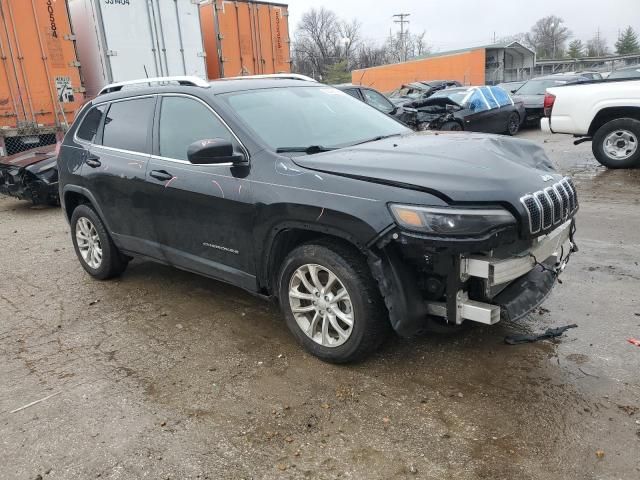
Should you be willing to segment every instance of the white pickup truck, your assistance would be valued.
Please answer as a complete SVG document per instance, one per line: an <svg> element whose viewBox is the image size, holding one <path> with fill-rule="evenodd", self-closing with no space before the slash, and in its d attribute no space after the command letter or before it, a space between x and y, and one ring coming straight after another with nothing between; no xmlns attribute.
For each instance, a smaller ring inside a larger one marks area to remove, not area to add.
<svg viewBox="0 0 640 480"><path fill-rule="evenodd" d="M609 168L627 168L640 166L640 148L638 144L640 140L640 79L633 80L620 80L602 81L562 86L547 89L544 101L545 118L541 119L541 130L550 133L571 134L578 138L576 144L591 140L594 155L601 164Z"/></svg>

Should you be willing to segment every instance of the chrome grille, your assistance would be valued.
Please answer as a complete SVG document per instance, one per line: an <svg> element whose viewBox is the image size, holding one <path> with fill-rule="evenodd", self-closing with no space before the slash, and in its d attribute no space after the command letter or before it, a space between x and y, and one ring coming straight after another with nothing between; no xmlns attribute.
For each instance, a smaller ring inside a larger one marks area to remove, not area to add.
<svg viewBox="0 0 640 480"><path fill-rule="evenodd" d="M521 202L524 206L527 212L530 232L534 234L547 230L567 220L570 216L574 214L578 208L578 203L577 192L571 179L566 177L560 181L547 189L528 194L521 198Z"/></svg>

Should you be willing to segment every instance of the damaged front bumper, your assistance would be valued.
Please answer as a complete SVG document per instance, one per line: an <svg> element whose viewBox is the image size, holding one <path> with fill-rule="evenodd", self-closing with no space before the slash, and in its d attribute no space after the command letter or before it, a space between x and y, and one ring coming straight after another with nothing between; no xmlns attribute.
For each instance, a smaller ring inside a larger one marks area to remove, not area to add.
<svg viewBox="0 0 640 480"><path fill-rule="evenodd" d="M435 317L448 325L459 325L466 321L472 321L490 325L506 320L515 321L525 316L545 301L568 262L572 253L578 250L573 239L575 221L571 219L548 234L534 239L524 248L512 253L504 248L491 249L482 254L465 254L444 249L421 250L414 245L412 249L406 242L404 248L383 248L379 262L372 262L372 269L387 303L393 328L402 336L412 336L425 329L427 317ZM412 251L408 256L406 248Z"/></svg>
<svg viewBox="0 0 640 480"><path fill-rule="evenodd" d="M44 162L41 164L35 164L27 166L21 166L4 163L0 163L0 194L31 201L35 204L58 204L59 193L58 190L58 171L56 166L50 162Z"/></svg>

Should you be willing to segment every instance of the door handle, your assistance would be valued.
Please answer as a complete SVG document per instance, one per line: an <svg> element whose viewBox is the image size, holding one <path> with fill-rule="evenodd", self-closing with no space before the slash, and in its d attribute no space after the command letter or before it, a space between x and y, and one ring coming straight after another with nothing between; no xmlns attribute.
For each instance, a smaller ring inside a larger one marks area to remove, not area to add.
<svg viewBox="0 0 640 480"><path fill-rule="evenodd" d="M92 168L97 168L101 166L102 165L99 157L92 154L85 159L85 163Z"/></svg>
<svg viewBox="0 0 640 480"><path fill-rule="evenodd" d="M154 170L150 172L150 176L158 180L163 181L167 181L172 179L174 175L172 175L167 172L163 170Z"/></svg>

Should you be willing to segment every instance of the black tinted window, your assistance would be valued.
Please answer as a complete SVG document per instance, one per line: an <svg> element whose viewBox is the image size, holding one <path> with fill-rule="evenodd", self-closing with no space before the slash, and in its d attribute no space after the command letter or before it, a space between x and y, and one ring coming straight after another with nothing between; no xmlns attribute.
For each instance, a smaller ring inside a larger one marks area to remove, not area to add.
<svg viewBox="0 0 640 480"><path fill-rule="evenodd" d="M111 104L105 120L105 124L103 136L103 145L109 147L117 148L136 152L147 153L147 141L149 130L151 127L155 103L155 99L151 98L143 98L145 99L128 100Z"/></svg>
<svg viewBox="0 0 640 480"><path fill-rule="evenodd" d="M176 159L187 160L187 152L189 145L197 141L208 139L221 138L237 143L230 132L212 112L209 108L198 101L182 97L165 97L162 101L160 120L160 156Z"/></svg>
<svg viewBox="0 0 640 480"><path fill-rule="evenodd" d="M91 109L85 116L77 131L77 138L88 141L93 143L95 139L103 114L105 110L105 106L99 106Z"/></svg>

